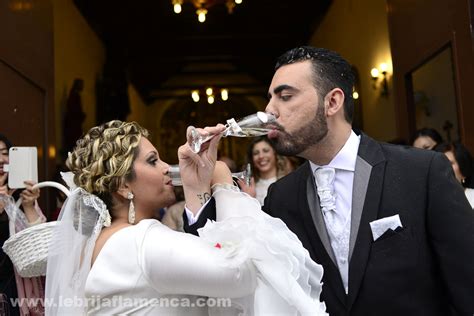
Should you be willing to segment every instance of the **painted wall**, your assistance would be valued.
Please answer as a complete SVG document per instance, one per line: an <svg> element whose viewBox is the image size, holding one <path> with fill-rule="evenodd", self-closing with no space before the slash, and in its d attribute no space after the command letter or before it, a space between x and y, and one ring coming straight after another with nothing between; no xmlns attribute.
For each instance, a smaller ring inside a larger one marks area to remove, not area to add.
<svg viewBox="0 0 474 316"><path fill-rule="evenodd" d="M160 154L160 158L166 154L165 151L167 149L161 147L161 137L163 130L159 127L164 113L169 106L173 103L173 100L163 101L156 101L148 105L144 102L138 91L132 83L129 83L128 88L130 107L130 113L127 117L127 121L135 121L150 132L149 138L155 147L157 147ZM176 149L173 154L176 155Z"/></svg>
<svg viewBox="0 0 474 316"><path fill-rule="evenodd" d="M412 76L415 99L416 128L419 129L425 127L429 127L434 128L442 135L444 139L453 141L459 139L459 134L458 115L457 111L451 48L444 50L427 62L414 72ZM443 127L453 125L448 134Z"/></svg>
<svg viewBox="0 0 474 316"><path fill-rule="evenodd" d="M149 107L145 103L133 84L129 83L128 87L128 91L130 106L130 113L127 117L127 121L135 121L144 127L148 129L150 126L147 120L149 111Z"/></svg>
<svg viewBox="0 0 474 316"><path fill-rule="evenodd" d="M61 123L68 95L75 78L80 78L84 80L84 88L81 95L82 99L82 106L83 110L86 114L86 118L83 124L83 131L86 131L95 125L96 119L96 99L95 88L96 78L100 77L105 59L105 48L98 36L94 32L80 13L71 0L53 0L54 16L54 51L55 85L55 116L57 136L56 141L57 148L59 148L62 140L62 128Z"/></svg>
<svg viewBox="0 0 474 316"><path fill-rule="evenodd" d="M359 73L361 90L359 94L361 99L363 119L363 131L378 140L389 141L397 137L394 99L393 93L389 93L388 97L380 95L380 80L376 85L376 90L370 75L371 68L378 67L382 63L388 63L388 82L389 92L394 92L390 76L392 68L386 8L385 1L375 0L334 0L319 27L310 40L310 45L327 48L336 51L356 67Z"/></svg>

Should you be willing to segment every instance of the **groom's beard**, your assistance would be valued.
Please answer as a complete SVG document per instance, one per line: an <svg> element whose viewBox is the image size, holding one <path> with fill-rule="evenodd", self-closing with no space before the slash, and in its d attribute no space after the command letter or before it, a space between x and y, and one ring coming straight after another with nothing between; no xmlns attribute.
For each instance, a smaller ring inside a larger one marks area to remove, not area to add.
<svg viewBox="0 0 474 316"><path fill-rule="evenodd" d="M274 146L278 154L286 156L297 156L311 146L317 144L327 136L328 130L327 120L325 116L323 103L321 99L317 108L315 116L312 120L305 125L301 127L296 131L291 133L286 132L282 125L276 124L280 133L279 138L270 139Z"/></svg>

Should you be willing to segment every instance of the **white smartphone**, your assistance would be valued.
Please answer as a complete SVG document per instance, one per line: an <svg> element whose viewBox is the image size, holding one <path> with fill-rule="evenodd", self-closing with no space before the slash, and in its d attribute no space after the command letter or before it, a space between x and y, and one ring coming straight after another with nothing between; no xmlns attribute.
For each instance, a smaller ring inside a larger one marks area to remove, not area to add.
<svg viewBox="0 0 474 316"><path fill-rule="evenodd" d="M31 180L37 183L38 182L37 161L37 147L11 147L9 151L8 184L9 188L17 189L18 188L26 188L24 181Z"/></svg>

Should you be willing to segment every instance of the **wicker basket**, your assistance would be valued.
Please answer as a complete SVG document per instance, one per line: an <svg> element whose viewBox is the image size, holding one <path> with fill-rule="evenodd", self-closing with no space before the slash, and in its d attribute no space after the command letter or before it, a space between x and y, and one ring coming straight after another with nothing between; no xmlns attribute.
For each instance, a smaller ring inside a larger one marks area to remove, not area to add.
<svg viewBox="0 0 474 316"><path fill-rule="evenodd" d="M13 235L4 243L3 248L4 252L9 256L19 274L23 277L32 277L46 275L46 267L48 256L48 250L52 235L56 222L54 221L33 226L23 230Z"/></svg>

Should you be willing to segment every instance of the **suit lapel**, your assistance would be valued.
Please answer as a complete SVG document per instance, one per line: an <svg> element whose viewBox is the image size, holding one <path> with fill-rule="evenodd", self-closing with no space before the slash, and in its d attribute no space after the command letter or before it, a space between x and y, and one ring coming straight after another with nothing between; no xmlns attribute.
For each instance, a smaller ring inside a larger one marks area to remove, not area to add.
<svg viewBox="0 0 474 316"><path fill-rule="evenodd" d="M330 257L334 264L336 264L335 256L330 242L329 237L323 217L320 207L319 199L316 193L316 186L314 182L314 177L310 175L307 180L307 186L306 188L308 200L308 204L313 223L316 228L317 233L326 251Z"/></svg>
<svg viewBox="0 0 474 316"><path fill-rule="evenodd" d="M373 167L369 164L359 156L357 156L354 178L352 198L351 219L350 241L349 256L349 260L351 259L359 227L366 195L368 185L372 168Z"/></svg>
<svg viewBox="0 0 474 316"><path fill-rule="evenodd" d="M303 222L314 252L317 258L313 258L317 263L323 265L324 269L324 279L325 285L330 286L331 290L344 306L346 303L346 297L339 271L335 262L334 256L325 225L319 205L319 201L315 192L315 186L309 163L306 163L306 170L302 175L303 179L299 182L301 187L298 190L299 194L298 201L302 201L300 207L302 211Z"/></svg>
<svg viewBox="0 0 474 316"><path fill-rule="evenodd" d="M369 223L377 218L383 185L386 162L383 153L379 144L362 133L359 149L358 158L367 163L360 162L360 164L356 164L356 170L354 186L363 184L364 180L367 176L367 165L372 166L363 204L358 200L355 201L356 214L358 209L362 204L363 206L357 231L357 236L354 242L349 268L349 284L348 307L350 309L358 294L364 275L372 243L372 235ZM358 192L357 190L363 191L362 188L356 190L356 199L361 199L365 192ZM356 228L357 222L351 225L351 230ZM357 167L362 168L359 172ZM353 239L351 235L351 244ZM357 220L353 217L352 219Z"/></svg>

